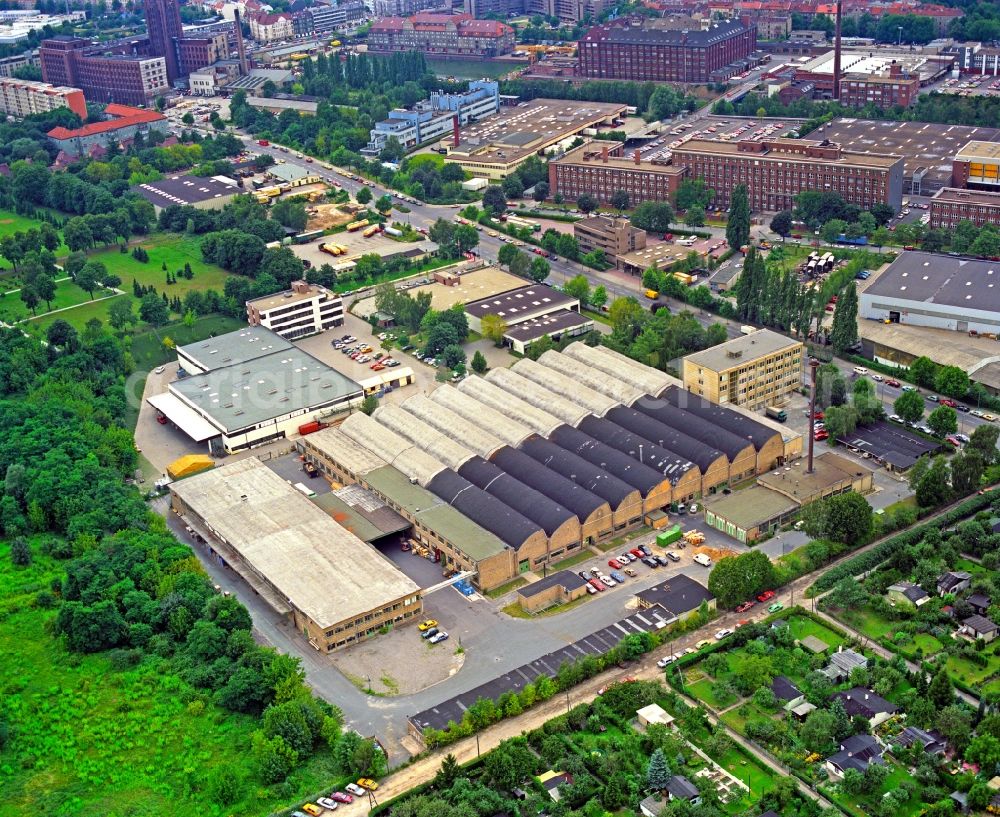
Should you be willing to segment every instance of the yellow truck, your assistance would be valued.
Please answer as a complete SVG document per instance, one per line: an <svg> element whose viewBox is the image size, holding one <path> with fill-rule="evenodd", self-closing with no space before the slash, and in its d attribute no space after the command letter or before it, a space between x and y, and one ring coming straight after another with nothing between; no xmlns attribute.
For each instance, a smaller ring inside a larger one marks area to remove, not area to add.
<svg viewBox="0 0 1000 817"><path fill-rule="evenodd" d="M321 251L334 256L339 256L345 253L345 249L343 246L333 243L325 243L320 246Z"/></svg>
<svg viewBox="0 0 1000 817"><path fill-rule="evenodd" d="M368 238L373 236L378 233L380 229L379 225L371 225L365 229L362 234L364 238Z"/></svg>
<svg viewBox="0 0 1000 817"><path fill-rule="evenodd" d="M658 291L651 289L646 289L644 293L646 298L653 300L657 299L659 295Z"/></svg>
<svg viewBox="0 0 1000 817"><path fill-rule="evenodd" d="M364 219L355 221L348 224L346 228L347 232L355 232L369 225L368 219Z"/></svg>

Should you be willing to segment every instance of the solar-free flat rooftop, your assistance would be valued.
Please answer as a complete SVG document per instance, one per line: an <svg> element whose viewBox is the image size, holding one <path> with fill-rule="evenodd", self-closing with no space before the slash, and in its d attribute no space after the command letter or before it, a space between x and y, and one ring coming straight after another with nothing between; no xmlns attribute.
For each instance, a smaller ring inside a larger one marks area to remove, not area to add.
<svg viewBox="0 0 1000 817"><path fill-rule="evenodd" d="M562 310L540 318L520 323L505 332L505 337L527 343L555 333L559 333L570 330L580 330L585 327L593 327L593 319L572 310Z"/></svg>
<svg viewBox="0 0 1000 817"><path fill-rule="evenodd" d="M290 347L252 360L181 379L170 384L170 391L209 417L221 428L232 431L248 427L280 416L336 404L363 393L361 387L354 381L296 347Z"/></svg>
<svg viewBox="0 0 1000 817"><path fill-rule="evenodd" d="M901 426L885 421L881 421L870 426L857 428L854 432L838 439L839 442L856 451L869 454L875 460L889 465L898 470L905 470L912 466L920 456L933 452L937 446L933 443L911 433Z"/></svg>
<svg viewBox="0 0 1000 817"><path fill-rule="evenodd" d="M170 487L190 509L212 526L216 535L239 553L251 570L262 576L296 607L323 628L378 608L390 601L419 592L419 586L371 547L332 520L328 515L254 456L197 475L174 484Z"/></svg>
<svg viewBox="0 0 1000 817"><path fill-rule="evenodd" d="M183 358L189 359L206 371L232 365L236 365L268 355L274 352L293 348L292 344L272 331L261 326L249 326L239 330L178 347L176 351Z"/></svg>
<svg viewBox="0 0 1000 817"><path fill-rule="evenodd" d="M166 177L158 181L139 184L131 189L156 206L163 208L173 205L191 205L212 199L232 197L241 192L237 186L226 183L214 177L210 178L184 175Z"/></svg>
<svg viewBox="0 0 1000 817"><path fill-rule="evenodd" d="M916 251L903 251L864 292L866 298L881 296L985 311L1000 312L1000 262Z"/></svg>
<svg viewBox="0 0 1000 817"><path fill-rule="evenodd" d="M486 315L499 315L510 325L516 324L531 316L577 304L578 300L562 292L541 284L523 287L468 303L464 310L479 319Z"/></svg>
<svg viewBox="0 0 1000 817"><path fill-rule="evenodd" d="M926 169L921 185L921 192L926 195L952 183L952 160L969 141L1000 142L1000 128L909 122L882 121L848 118L840 118L810 133L809 138L827 138L852 151L901 155L904 159L904 178L908 183L919 168ZM904 193L912 192L906 183Z"/></svg>
<svg viewBox="0 0 1000 817"><path fill-rule="evenodd" d="M686 356L685 360L692 365L709 369L713 371L723 371L736 368L758 358L785 350L791 350L801 347L801 342L767 329L762 329L746 335L739 336L719 345Z"/></svg>

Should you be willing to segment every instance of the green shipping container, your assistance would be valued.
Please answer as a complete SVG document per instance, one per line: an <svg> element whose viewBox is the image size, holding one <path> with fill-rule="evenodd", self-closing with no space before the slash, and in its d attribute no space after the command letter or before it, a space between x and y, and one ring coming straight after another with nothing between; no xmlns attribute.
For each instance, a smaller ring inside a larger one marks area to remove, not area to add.
<svg viewBox="0 0 1000 817"><path fill-rule="evenodd" d="M680 525L674 525L673 527L658 534L656 540L658 546L664 547L676 542L683 537Z"/></svg>

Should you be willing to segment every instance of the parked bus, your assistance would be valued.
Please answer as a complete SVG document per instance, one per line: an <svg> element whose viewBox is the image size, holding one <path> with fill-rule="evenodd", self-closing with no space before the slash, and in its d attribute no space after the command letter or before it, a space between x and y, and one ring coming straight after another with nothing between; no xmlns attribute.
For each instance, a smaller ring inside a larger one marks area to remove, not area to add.
<svg viewBox="0 0 1000 817"><path fill-rule="evenodd" d="M324 231L320 229L320 230L307 231L294 236L293 243L298 244L304 244L316 240L324 235Z"/></svg>
<svg viewBox="0 0 1000 817"><path fill-rule="evenodd" d="M770 418L782 423L784 423L787 419L787 413L782 409L775 406L769 406L765 408L765 415Z"/></svg>

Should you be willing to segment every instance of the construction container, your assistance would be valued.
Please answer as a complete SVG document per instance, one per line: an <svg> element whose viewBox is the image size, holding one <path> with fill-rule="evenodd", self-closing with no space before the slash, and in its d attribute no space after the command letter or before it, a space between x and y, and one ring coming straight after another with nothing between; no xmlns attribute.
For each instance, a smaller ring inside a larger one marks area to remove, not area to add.
<svg viewBox="0 0 1000 817"><path fill-rule="evenodd" d="M323 424L317 421L314 421L298 426L298 433L303 436L316 432L323 428Z"/></svg>
<svg viewBox="0 0 1000 817"><path fill-rule="evenodd" d="M657 545L661 547L666 547L676 542L682 538L682 531L680 525L675 524L674 526L658 534L656 538Z"/></svg>

